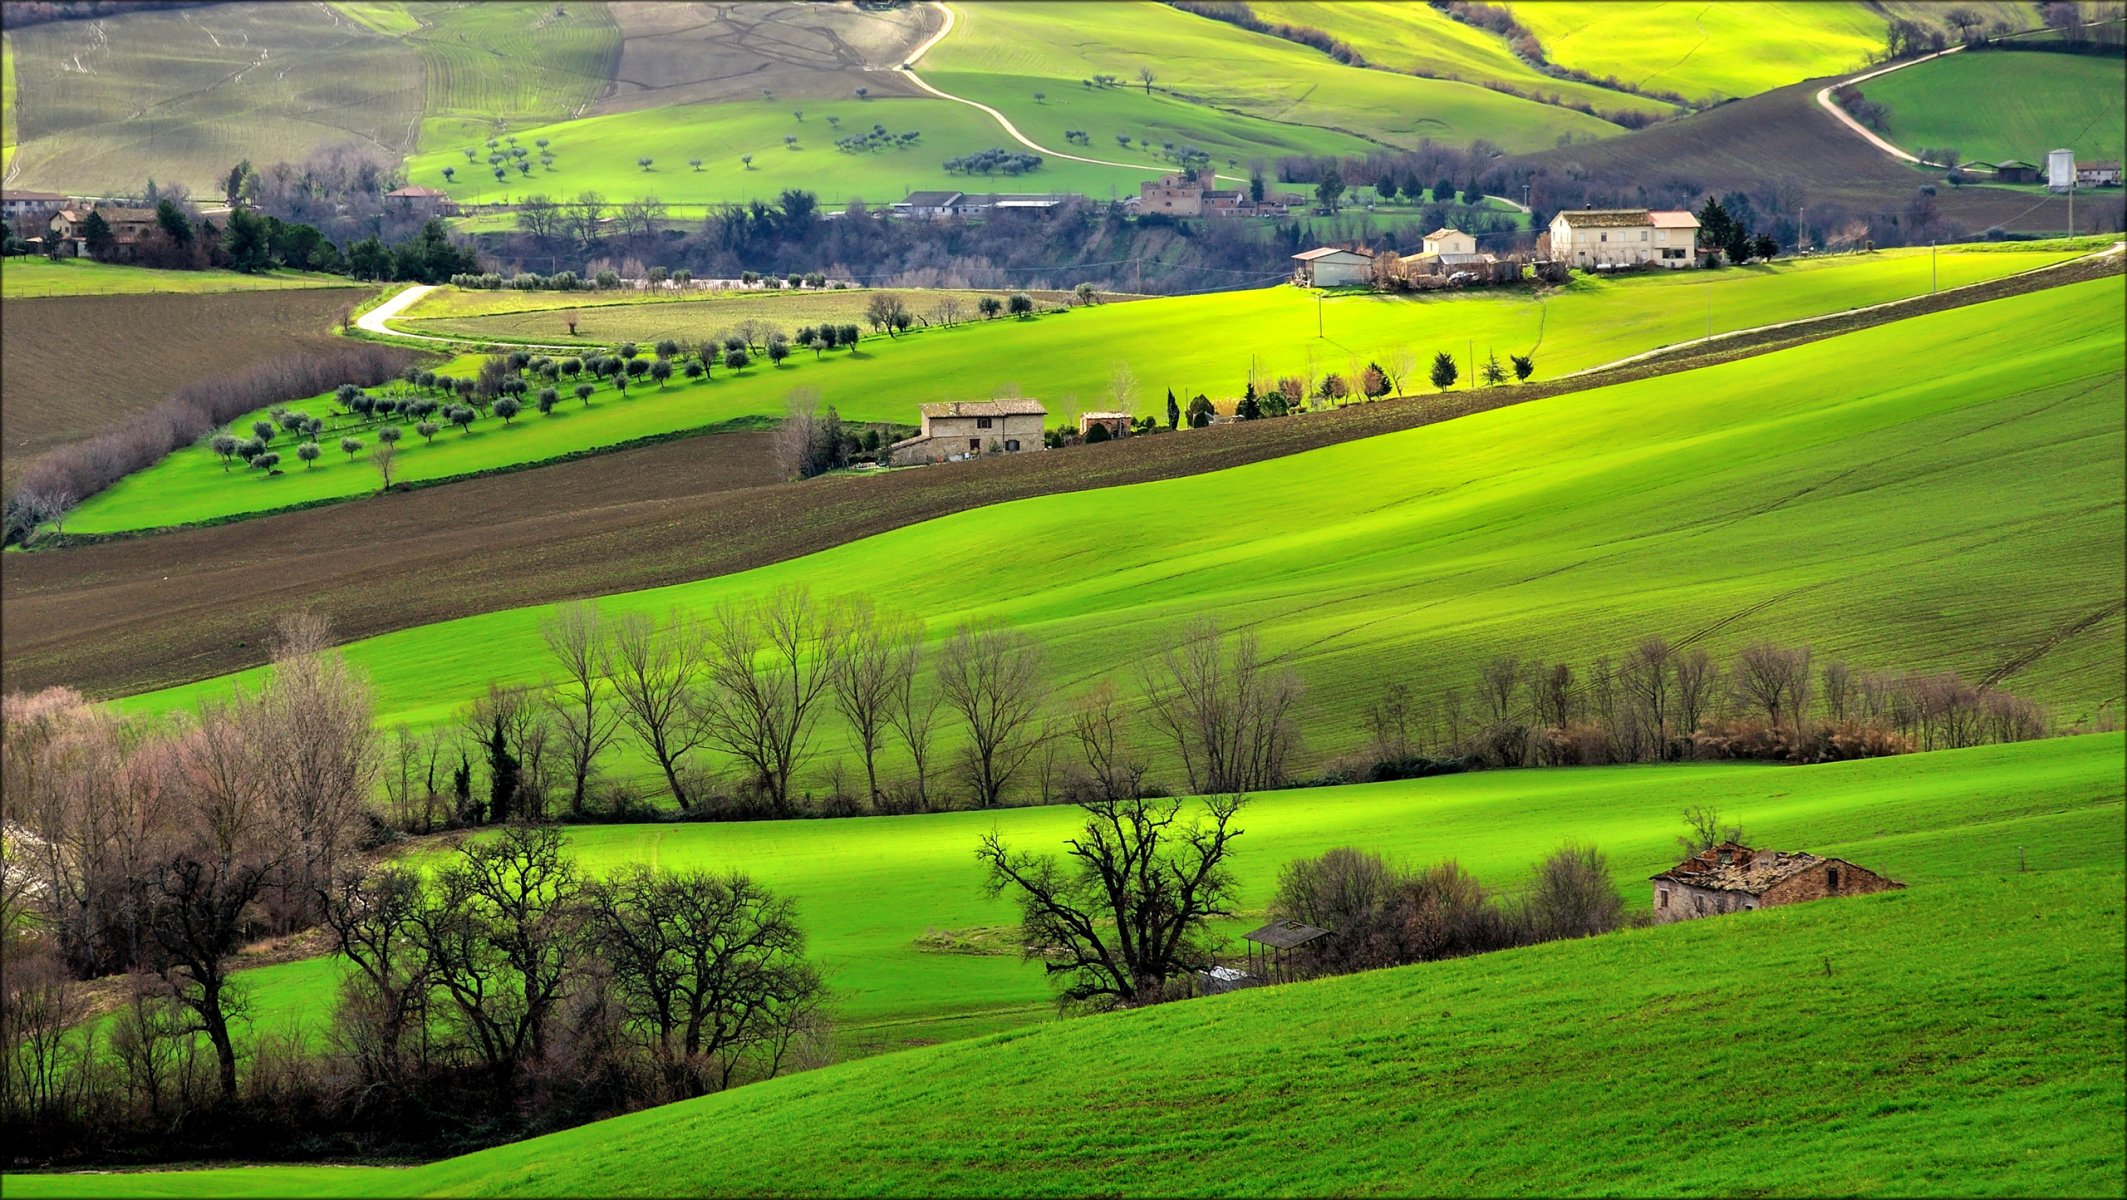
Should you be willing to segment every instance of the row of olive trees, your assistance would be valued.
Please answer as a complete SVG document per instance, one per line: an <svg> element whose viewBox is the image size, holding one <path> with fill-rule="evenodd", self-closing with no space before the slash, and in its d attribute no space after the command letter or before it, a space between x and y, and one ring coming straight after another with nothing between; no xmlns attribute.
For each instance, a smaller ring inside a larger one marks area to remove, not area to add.
<svg viewBox="0 0 2127 1200"><path fill-rule="evenodd" d="M1429 707L1401 680L1388 683L1369 713L1376 765L1434 756L1471 758L1494 765L1561 765L1713 758L1760 758L1813 762L2045 737L2052 724L2043 706L1997 687L1976 685L1953 673L1860 669L1842 660L1819 660L1809 647L1753 641L1724 661L1702 646L1677 646L1658 636L1641 639L1616 658L1603 655L1584 667L1501 654L1482 664L1470 689L1449 688Z"/></svg>

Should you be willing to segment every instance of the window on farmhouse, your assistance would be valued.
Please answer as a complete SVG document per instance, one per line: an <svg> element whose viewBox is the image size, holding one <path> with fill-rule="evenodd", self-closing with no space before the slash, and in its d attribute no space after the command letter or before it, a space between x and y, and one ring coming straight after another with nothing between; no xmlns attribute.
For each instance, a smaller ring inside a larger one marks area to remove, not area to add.
<svg viewBox="0 0 2127 1200"><path fill-rule="evenodd" d="M981 440L978 438L969 438L969 449L972 451L979 451L981 448Z"/></svg>
<svg viewBox="0 0 2127 1200"><path fill-rule="evenodd" d="M1662 909L1667 909L1669 905L1670 892L1666 889L1661 889L1658 894L1658 907Z"/></svg>
<svg viewBox="0 0 2127 1200"><path fill-rule="evenodd" d="M1839 870L1835 867L1827 868L1827 886L1829 891L1837 891L1839 887Z"/></svg>
<svg viewBox="0 0 2127 1200"><path fill-rule="evenodd" d="M977 419L977 429L988 429L992 428L992 418L986 417L981 417Z"/></svg>
<svg viewBox="0 0 2127 1200"><path fill-rule="evenodd" d="M1005 449L1009 452L1016 452L1020 450L1020 442L1016 439L1008 439L1005 443Z"/></svg>

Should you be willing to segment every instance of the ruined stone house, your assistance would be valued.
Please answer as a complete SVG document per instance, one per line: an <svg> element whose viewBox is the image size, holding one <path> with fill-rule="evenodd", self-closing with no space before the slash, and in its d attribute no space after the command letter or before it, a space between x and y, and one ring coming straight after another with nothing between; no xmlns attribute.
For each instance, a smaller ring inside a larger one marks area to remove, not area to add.
<svg viewBox="0 0 2127 1200"><path fill-rule="evenodd" d="M1905 885L1842 859L1792 852L1755 849L1726 841L1687 858L1652 879L1654 920L1661 923L1845 895L1859 895L1901 888Z"/></svg>

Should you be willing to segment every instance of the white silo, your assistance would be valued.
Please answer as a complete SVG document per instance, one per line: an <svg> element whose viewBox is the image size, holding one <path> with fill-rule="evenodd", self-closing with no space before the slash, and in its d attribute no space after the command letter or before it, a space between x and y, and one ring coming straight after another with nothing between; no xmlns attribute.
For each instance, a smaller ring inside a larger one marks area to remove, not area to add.
<svg viewBox="0 0 2127 1200"><path fill-rule="evenodd" d="M2073 187L2076 179L2076 165L2074 153L2068 148L2050 150L2047 160L2048 188L2054 191L2066 191Z"/></svg>

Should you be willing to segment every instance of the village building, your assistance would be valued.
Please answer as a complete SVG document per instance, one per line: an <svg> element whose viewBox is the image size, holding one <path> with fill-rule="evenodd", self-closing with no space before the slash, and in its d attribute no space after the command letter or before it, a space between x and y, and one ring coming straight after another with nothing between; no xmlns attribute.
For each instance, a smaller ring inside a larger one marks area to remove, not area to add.
<svg viewBox="0 0 2127 1200"><path fill-rule="evenodd" d="M1373 253L1364 249L1353 250L1323 247L1291 256L1298 265L1295 271L1294 284L1305 287L1332 287L1370 284L1373 276Z"/></svg>
<svg viewBox="0 0 2127 1200"><path fill-rule="evenodd" d="M21 190L0 190L0 218L11 220L26 217L45 219L68 205L68 197L59 194L39 191Z"/></svg>
<svg viewBox="0 0 2127 1200"><path fill-rule="evenodd" d="M2076 167L2076 185L2080 188L2119 186L2122 181L2121 163L2111 161L2095 161L2091 162L2077 162Z"/></svg>
<svg viewBox="0 0 2127 1200"><path fill-rule="evenodd" d="M994 211L1050 211L1078 197L1072 193L972 193L939 190L911 192L902 200L890 204L888 212L895 217L933 220L984 215Z"/></svg>
<svg viewBox="0 0 2127 1200"><path fill-rule="evenodd" d="M1203 176L1175 173L1140 185L1140 194L1132 203L1139 214L1156 214L1180 217L1218 217L1285 216L1293 204L1304 203L1304 198L1295 194L1266 194L1261 202L1253 201L1249 190L1239 188L1223 189L1215 186L1215 179L1207 171Z"/></svg>
<svg viewBox="0 0 2127 1200"><path fill-rule="evenodd" d="M1082 412L1078 419L1078 431L1082 438L1095 426L1104 426L1111 437L1120 438L1128 436L1133 419L1130 413L1115 411Z"/></svg>
<svg viewBox="0 0 2127 1200"><path fill-rule="evenodd" d="M1980 165L1991 168L1996 180L2003 183L2028 184L2039 182L2039 167L2035 164L2018 160L2006 160L1998 163Z"/></svg>
<svg viewBox="0 0 2127 1200"><path fill-rule="evenodd" d="M1683 211L1653 211L1646 209L1585 209L1560 212L1547 229L1551 259L1584 268L1618 268L1645 264L1680 270L1698 264L1696 242L1699 223L1691 213Z"/></svg>
<svg viewBox="0 0 2127 1200"><path fill-rule="evenodd" d="M392 202L403 211L416 215L435 216L450 216L458 214L458 206L446 192L422 186L406 185L385 194L385 199Z"/></svg>
<svg viewBox="0 0 2127 1200"><path fill-rule="evenodd" d="M46 241L47 251L58 256L91 257L85 230L91 213L100 216L112 235L113 244L109 257L120 261L131 259L138 242L158 225L155 209L92 206L81 208L63 208L54 213L49 223Z"/></svg>
<svg viewBox="0 0 2127 1200"><path fill-rule="evenodd" d="M921 433L890 446L890 461L895 464L935 463L971 457L987 453L1008 453L1042 448L1046 406L1035 400L1014 398L974 402L949 402L925 404L921 409Z"/></svg>
<svg viewBox="0 0 2127 1200"><path fill-rule="evenodd" d="M1753 849L1734 842L1725 842L1691 856L1652 878L1654 921L1662 923L1845 895L1862 895L1900 888L1904 885L1842 859L1807 854Z"/></svg>

